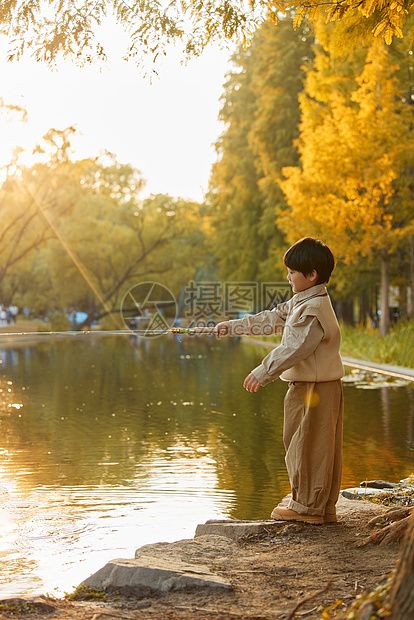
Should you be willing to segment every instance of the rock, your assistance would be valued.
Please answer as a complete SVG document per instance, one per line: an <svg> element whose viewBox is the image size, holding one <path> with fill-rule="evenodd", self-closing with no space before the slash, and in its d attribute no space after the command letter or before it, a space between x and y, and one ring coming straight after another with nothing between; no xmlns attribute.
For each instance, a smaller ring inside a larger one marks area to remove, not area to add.
<svg viewBox="0 0 414 620"><path fill-rule="evenodd" d="M231 589L231 583L220 576L213 573L204 562L209 556L216 559L221 555L228 556L233 544L225 538L216 536L206 537L200 542L193 540L185 540L172 543L159 543L152 545L147 545L137 550L134 559L114 559L84 581L81 585L85 587L104 589L110 591L115 590L139 597L145 597L160 593L187 588L206 588ZM181 556L187 557L188 561L182 561Z"/></svg>
<svg viewBox="0 0 414 620"><path fill-rule="evenodd" d="M342 496L348 499L364 499L364 497L373 497L383 492L383 490L381 489L370 487L356 487L352 488L346 489L340 492Z"/></svg>
<svg viewBox="0 0 414 620"><path fill-rule="evenodd" d="M205 523L197 526L195 534L195 537L211 534L214 534L227 537L233 540L237 540L246 536L256 535L267 532L277 531L280 527L280 523L273 520L252 521L240 520L229 520L209 520Z"/></svg>
<svg viewBox="0 0 414 620"><path fill-rule="evenodd" d="M360 483L360 487L368 487L376 489L393 489L398 487L399 485L398 484L380 480L374 480L372 481L364 481Z"/></svg>
<svg viewBox="0 0 414 620"><path fill-rule="evenodd" d="M226 558L238 552L238 546L228 538L220 535L201 535L196 538L182 540L171 543L158 543L145 545L135 551L135 559L145 556L168 558L174 559L178 558L182 561L192 564L206 563L212 560Z"/></svg>
<svg viewBox="0 0 414 620"><path fill-rule="evenodd" d="M382 502L386 500L389 502L400 503L408 506L414 504L414 486L410 484L398 483L392 483L379 480L361 482L361 487L346 489L341 491L342 496L349 499L368 499L379 495Z"/></svg>
<svg viewBox="0 0 414 620"><path fill-rule="evenodd" d="M217 535L219 538L226 537L235 541L243 537L259 535L264 532L269 533L278 533L284 525L280 521L270 520L257 520L253 521L228 519L226 520L209 520L204 523L197 526L195 536L195 541L199 536L208 538L208 535ZM351 516L357 513L370 515L384 510L384 506L378 504L374 504L370 502L362 502L357 508L354 501L349 501L366 497L370 497L382 491L378 489L372 489L372 495L365 493L365 489L355 488L342 491L336 506L338 521L347 516ZM281 501L279 505L287 507L291 498L291 493ZM291 523L286 520L286 524Z"/></svg>
<svg viewBox="0 0 414 620"><path fill-rule="evenodd" d="M149 557L138 559L114 559L96 573L84 581L82 585L86 587L99 588L110 590L121 590L126 588L140 596L147 596L156 592L164 592L194 587L201 587L231 589L231 584L219 576L212 574L207 566L199 565L192 565L183 563L178 560L172 561L166 561L160 558L153 558Z"/></svg>

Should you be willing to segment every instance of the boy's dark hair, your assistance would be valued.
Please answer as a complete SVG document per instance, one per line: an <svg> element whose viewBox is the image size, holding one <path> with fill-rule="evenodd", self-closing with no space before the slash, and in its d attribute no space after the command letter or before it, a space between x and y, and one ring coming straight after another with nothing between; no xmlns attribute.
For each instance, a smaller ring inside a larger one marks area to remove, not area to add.
<svg viewBox="0 0 414 620"><path fill-rule="evenodd" d="M301 272L305 276L309 275L314 269L318 275L316 284L328 283L331 274L335 266L335 258L331 250L324 243L317 239L309 237L305 237L297 242L288 249L284 256L283 261L285 266L290 269Z"/></svg>

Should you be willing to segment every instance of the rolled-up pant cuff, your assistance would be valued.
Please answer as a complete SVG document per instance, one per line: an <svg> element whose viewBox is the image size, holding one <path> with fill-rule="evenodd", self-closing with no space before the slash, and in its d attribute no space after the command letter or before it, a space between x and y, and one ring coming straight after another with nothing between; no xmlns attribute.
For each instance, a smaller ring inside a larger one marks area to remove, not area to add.
<svg viewBox="0 0 414 620"><path fill-rule="evenodd" d="M289 501L288 508L292 510L293 510L299 514L308 515L316 515L323 516L325 511L323 507L323 509L313 508L308 507L301 504L292 499Z"/></svg>

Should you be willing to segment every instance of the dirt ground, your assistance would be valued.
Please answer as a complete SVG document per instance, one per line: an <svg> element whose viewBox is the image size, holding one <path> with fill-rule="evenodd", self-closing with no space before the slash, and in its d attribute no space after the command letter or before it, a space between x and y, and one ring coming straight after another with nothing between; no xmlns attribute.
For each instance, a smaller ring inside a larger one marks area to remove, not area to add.
<svg viewBox="0 0 414 620"><path fill-rule="evenodd" d="M57 617L61 620L104 620L108 618L147 620L174 620L249 619L253 620L299 618L320 619L325 610L325 617L339 618L360 593L372 591L395 568L399 550L399 544L357 546L372 533L373 528L367 525L370 518L387 510L385 506L375 506L367 512L362 509L367 502L354 501L355 508L344 513L338 523L319 526L305 524L281 523L276 533L267 531L257 536L226 543L223 554L212 554L208 563L211 571L231 581L232 589L227 591L201 590L189 590L142 598L114 594L106 600L76 600L40 598L26 602L9 600L9 610L3 603L0 618L46 618ZM303 602L292 616L292 612L301 601ZM336 604L335 609L329 611L329 607Z"/></svg>

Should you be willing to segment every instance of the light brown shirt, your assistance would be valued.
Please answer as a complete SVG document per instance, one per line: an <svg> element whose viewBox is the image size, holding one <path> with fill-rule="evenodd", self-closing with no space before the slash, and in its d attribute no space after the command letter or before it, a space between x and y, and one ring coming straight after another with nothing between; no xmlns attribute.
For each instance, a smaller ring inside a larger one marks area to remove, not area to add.
<svg viewBox="0 0 414 620"><path fill-rule="evenodd" d="M283 331L282 342L265 357L261 364L252 371L257 380L264 385L278 378L288 381L303 381L316 382L337 380L343 376L343 367L339 353L340 339L339 327L325 284L314 286L293 296L290 300L279 305L272 310L266 310L255 315L246 315L241 319L229 321L232 335L269 335Z"/></svg>

